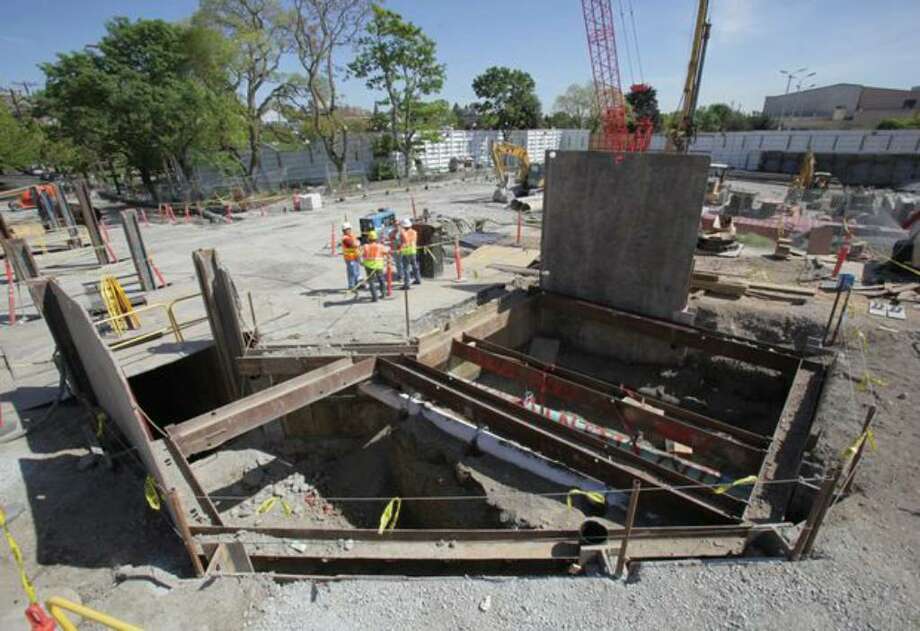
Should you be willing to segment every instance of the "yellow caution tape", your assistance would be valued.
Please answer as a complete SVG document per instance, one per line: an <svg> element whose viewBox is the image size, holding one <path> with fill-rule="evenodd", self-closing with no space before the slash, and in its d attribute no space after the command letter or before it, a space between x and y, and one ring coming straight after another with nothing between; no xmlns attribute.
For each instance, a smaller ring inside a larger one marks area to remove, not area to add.
<svg viewBox="0 0 920 631"><path fill-rule="evenodd" d="M595 504L601 505L605 505L605 497L603 493L592 491L585 491L576 488L570 490L567 495L567 505L569 509L573 509L572 500L573 496L578 495L586 497L590 501Z"/></svg>
<svg viewBox="0 0 920 631"><path fill-rule="evenodd" d="M757 475L750 475L745 477L737 479L730 483L719 485L714 488L714 494L724 494L731 488L744 485L751 485L757 482Z"/></svg>
<svg viewBox="0 0 920 631"><path fill-rule="evenodd" d="M872 376L867 370L862 379L857 384L857 388L862 392L869 390L872 385L883 387L888 386L887 382L879 378Z"/></svg>
<svg viewBox="0 0 920 631"><path fill-rule="evenodd" d="M161 506L160 498L156 486L156 482L152 476L149 474L146 478L144 486L146 501L153 510L160 510Z"/></svg>
<svg viewBox="0 0 920 631"><path fill-rule="evenodd" d="M96 420L97 424L96 429L96 437L101 438L103 434L106 417L105 413L99 412L96 416Z"/></svg>
<svg viewBox="0 0 920 631"><path fill-rule="evenodd" d="M857 337L863 348L864 353L868 351L867 338L865 334L862 330L857 329L857 334L856 332Z"/></svg>
<svg viewBox="0 0 920 631"><path fill-rule="evenodd" d="M846 461L847 461L854 457L861 446L866 441L872 450L877 450L877 444L875 440L874 435L871 429L868 429L858 436L851 446L847 448L842 452L841 457Z"/></svg>
<svg viewBox="0 0 920 631"><path fill-rule="evenodd" d="M292 516L293 512L292 508L289 503L285 500L276 496L272 496L262 502L257 509L257 514L263 514L269 512L280 499L280 501L284 514L289 517Z"/></svg>
<svg viewBox="0 0 920 631"><path fill-rule="evenodd" d="M401 507L401 499L398 497L394 497L387 505L381 514L378 529L378 534L383 534L384 531L388 529L392 530L396 527Z"/></svg>
<svg viewBox="0 0 920 631"><path fill-rule="evenodd" d="M3 531L12 555L17 565L19 571L21 583L30 603L36 603L37 599L35 590L26 573L21 550L10 532L6 522L5 512L0 507L0 527Z"/></svg>

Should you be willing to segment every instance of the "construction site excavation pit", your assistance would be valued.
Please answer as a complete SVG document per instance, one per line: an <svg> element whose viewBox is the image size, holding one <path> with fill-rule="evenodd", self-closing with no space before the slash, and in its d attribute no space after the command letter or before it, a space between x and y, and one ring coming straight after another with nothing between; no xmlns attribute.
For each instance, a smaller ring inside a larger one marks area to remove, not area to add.
<svg viewBox="0 0 920 631"><path fill-rule="evenodd" d="M383 511L394 497L402 500L396 527L404 529L481 529L578 528L586 517L579 511L566 508L566 487L514 467L447 433L421 418L397 411L361 394L356 388L288 414L277 427L267 426L249 433L215 451L192 460L191 467L227 525L272 528L378 529Z"/></svg>
<svg viewBox="0 0 920 631"><path fill-rule="evenodd" d="M783 554L776 531L814 489L798 479L823 381L824 368L781 349L547 293L514 292L419 338L415 352L305 359L282 354L249 357L253 393L198 419L167 427L176 449L187 455L202 498L214 505L211 526L193 513L192 534L212 563L219 546L236 546L254 569L284 574L377 573L423 574L555 572L590 561L593 552L617 548L628 531L633 538L630 559ZM286 401L290 390L310 392L310 403L299 407ZM267 371L285 372L264 389ZM283 405L284 415L271 414L273 398Z"/></svg>

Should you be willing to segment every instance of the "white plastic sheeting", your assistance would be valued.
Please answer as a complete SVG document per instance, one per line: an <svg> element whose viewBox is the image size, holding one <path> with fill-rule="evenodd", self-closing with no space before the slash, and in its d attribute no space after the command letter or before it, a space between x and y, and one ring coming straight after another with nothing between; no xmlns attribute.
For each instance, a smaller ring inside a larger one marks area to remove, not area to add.
<svg viewBox="0 0 920 631"><path fill-rule="evenodd" d="M810 150L817 153L880 154L920 154L920 130L819 130L811 131L792 130L788 131L765 131L710 133L699 133L689 149L693 153L708 153L713 162L725 163L735 168L756 170L759 163L760 153L764 151L803 152ZM664 150L665 140L663 136L657 134L652 140L650 150Z"/></svg>
<svg viewBox="0 0 920 631"><path fill-rule="evenodd" d="M273 188L281 184L321 184L336 173L335 167L328 158L320 143L315 143L302 149L293 151L278 151L265 145L262 151L262 167L257 179L260 185ZM493 130L446 130L440 142L426 142L418 157L425 173L447 172L451 158L469 158L483 167L491 167L490 142L502 141L502 132ZM510 142L525 147L532 162L543 163L546 150L584 150L588 148L589 132L585 130L536 129L511 131ZM371 147L373 136L368 133L350 137L346 167L349 175L365 175L370 172L373 159ZM199 185L204 191L236 184L239 178L230 177L209 166L200 166L197 171ZM398 165L402 161L397 154L394 158Z"/></svg>

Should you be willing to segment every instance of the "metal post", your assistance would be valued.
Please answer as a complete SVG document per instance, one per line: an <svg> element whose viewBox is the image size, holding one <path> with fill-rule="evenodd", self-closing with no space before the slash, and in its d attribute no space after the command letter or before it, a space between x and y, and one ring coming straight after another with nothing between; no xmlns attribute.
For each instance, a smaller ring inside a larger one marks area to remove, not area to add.
<svg viewBox="0 0 920 631"><path fill-rule="evenodd" d="M839 468L825 479L813 504L811 510L790 556L790 560L797 561L805 554L810 552L815 536L833 496L833 492L840 475Z"/></svg>
<svg viewBox="0 0 920 631"><path fill-rule="evenodd" d="M404 299L405 318L406 338L408 341L410 338L410 327L409 304L408 300L409 290L403 291Z"/></svg>
<svg viewBox="0 0 920 631"><path fill-rule="evenodd" d="M154 279L154 275L139 226L136 209L129 209L122 212L122 221L126 239L142 291L154 291L157 287Z"/></svg>
<svg viewBox="0 0 920 631"><path fill-rule="evenodd" d="M620 549L614 574L615 578L621 576L625 565L628 544L634 524L640 490L640 482L634 479L627 514L624 536L622 540Z"/></svg>
<svg viewBox="0 0 920 631"><path fill-rule="evenodd" d="M851 461L847 474L844 479L844 484L839 495L846 495L850 490L858 466L863 456L868 438L863 438L858 448ZM876 405L871 405L868 410L861 430L859 436L862 437L869 431L877 409Z"/></svg>
<svg viewBox="0 0 920 631"><path fill-rule="evenodd" d="M196 576L201 577L205 574L202 564L195 548L194 539L189 528L183 509L181 502L175 489L171 489L167 494L168 500L175 516L176 524L179 529L183 542L190 557Z"/></svg>

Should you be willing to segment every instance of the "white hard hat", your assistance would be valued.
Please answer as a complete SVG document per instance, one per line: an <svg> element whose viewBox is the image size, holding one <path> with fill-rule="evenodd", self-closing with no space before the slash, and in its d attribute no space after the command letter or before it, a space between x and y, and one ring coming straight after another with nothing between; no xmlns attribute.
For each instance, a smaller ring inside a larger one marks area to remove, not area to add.
<svg viewBox="0 0 920 631"><path fill-rule="evenodd" d="M412 220L407 217L402 219L401 224L403 227L408 228L412 226Z"/></svg>
<svg viewBox="0 0 920 631"><path fill-rule="evenodd" d="M352 228L351 224L348 222L343 222L342 226L341 227L343 231L347 230L351 230Z"/></svg>

